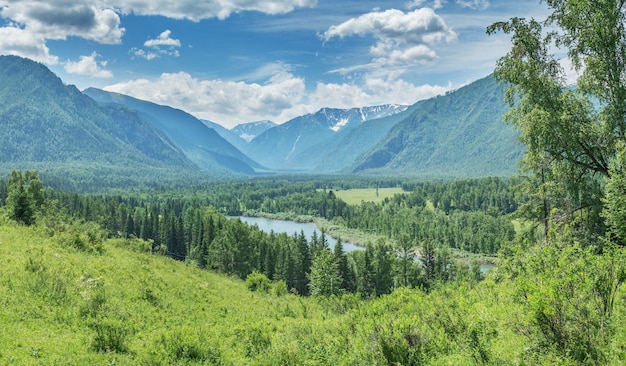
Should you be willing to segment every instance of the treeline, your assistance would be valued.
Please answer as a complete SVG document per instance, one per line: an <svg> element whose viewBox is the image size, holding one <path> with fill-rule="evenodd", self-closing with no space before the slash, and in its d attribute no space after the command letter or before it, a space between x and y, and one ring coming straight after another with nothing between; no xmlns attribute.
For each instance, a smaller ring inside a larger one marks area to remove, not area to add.
<svg viewBox="0 0 626 366"><path fill-rule="evenodd" d="M256 272L273 281L283 281L286 287L300 294L319 293L358 292L365 296L374 296L389 293L399 286L431 288L436 282L481 277L478 264L472 265L451 260L450 247L478 253L495 254L502 243L512 239L514 234L509 218L502 216L510 210L508 183L492 178L482 180L416 185L412 193L397 195L378 204L366 203L356 206L348 205L325 187L329 182L296 182L290 185L283 181L261 180L214 187L212 192L114 195L84 195L47 189L46 200L53 202L75 219L98 223L113 237L145 239L153 253L165 254L177 260L191 262L200 267L239 277L243 279ZM265 212L294 212L326 218L353 228L382 234L391 239L368 243L365 250L345 253L340 243L329 243L326 236L307 238L301 233L290 235L263 232L236 219L227 219L223 214L224 209L237 215L249 206ZM5 182L0 188L7 191ZM441 207L449 207L447 214Z"/></svg>
<svg viewBox="0 0 626 366"><path fill-rule="evenodd" d="M495 255L502 245L514 240L515 232L510 216L517 208L512 190L512 183L498 178L484 178L435 184L431 183L417 184L411 194L398 194L390 199L386 199L380 204L365 202L358 206L351 206L343 211L343 217L335 219L348 227L384 235L393 238L407 234L419 243L429 241L437 243L442 246L463 250L468 252Z"/></svg>
<svg viewBox="0 0 626 366"><path fill-rule="evenodd" d="M206 191L205 204L214 206L222 213L234 216L245 214L259 215L283 213L304 216L321 217L349 228L393 238L406 234L419 243L429 240L443 246L480 254L495 255L501 246L513 239L515 232L509 214L514 213L518 206L512 188L514 183L504 179L492 177L435 183L429 182L407 182L402 185L403 189L412 191L386 199L381 203L364 202L360 205L349 205L335 196L333 189L357 186L353 181L336 181L294 182L279 180L263 180L237 183ZM372 181L368 183L380 186L399 183L395 181Z"/></svg>
<svg viewBox="0 0 626 366"><path fill-rule="evenodd" d="M456 262L451 259L449 251L431 245L421 254L425 265L415 260L414 251L405 251L382 240L368 245L364 250L345 253L340 240L330 244L325 234L306 238L302 232L291 235L264 232L255 226L251 227L237 219L229 219L213 208L190 199L141 199L136 196L129 197L115 196L91 196L50 191L47 196L58 201L63 208L76 217L100 223L106 230L116 236L141 238L150 243L151 251L196 264L201 268L209 269L244 279L256 271L271 281L282 281L287 289L299 294L306 295L312 293L329 295L344 292L357 292L365 296L376 296L389 293L399 286L430 288L440 281L480 278L479 266ZM324 273L316 278L315 273Z"/></svg>

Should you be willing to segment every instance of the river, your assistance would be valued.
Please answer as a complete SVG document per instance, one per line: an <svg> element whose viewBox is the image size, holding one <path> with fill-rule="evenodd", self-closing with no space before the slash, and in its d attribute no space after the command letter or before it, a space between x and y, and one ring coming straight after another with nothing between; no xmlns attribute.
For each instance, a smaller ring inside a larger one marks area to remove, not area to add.
<svg viewBox="0 0 626 366"><path fill-rule="evenodd" d="M243 222L251 226L256 225L263 231L268 233L272 231L276 233L285 233L289 235L298 234L303 231L306 238L309 240L315 231L319 237L321 233L317 226L311 223L300 223L284 220L280 220L258 217L236 216L230 218L238 218ZM348 242L342 241L343 247L345 252L348 252L356 250L363 250L366 248ZM330 248L332 250L336 242L336 238L332 238L327 234L325 234ZM487 272L489 269L494 267L494 265L488 264L481 264L480 269L483 274Z"/></svg>
<svg viewBox="0 0 626 366"><path fill-rule="evenodd" d="M318 237L321 235L321 231L313 223L299 223L291 221L271 219L267 218L257 217L238 216L233 218L238 218L243 222L251 226L256 225L263 231L268 233L272 231L276 233L285 233L289 235L298 234L302 231L307 239L310 240L314 232L316 232ZM342 241L344 251L348 252L356 250L363 250L366 248L348 242ZM336 243L336 238L331 237L327 234L325 234L329 246L332 251Z"/></svg>

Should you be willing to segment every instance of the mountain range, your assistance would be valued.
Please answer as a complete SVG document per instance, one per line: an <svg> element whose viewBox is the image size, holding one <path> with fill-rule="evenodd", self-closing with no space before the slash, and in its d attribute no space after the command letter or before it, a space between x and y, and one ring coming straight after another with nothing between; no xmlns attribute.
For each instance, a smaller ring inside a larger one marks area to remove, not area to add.
<svg viewBox="0 0 626 366"><path fill-rule="evenodd" d="M71 179L79 189L100 184L106 186L143 185L233 176L286 173L378 174L390 175L458 176L512 175L524 149L517 141L517 131L502 122L502 115L507 109L503 96L503 87L490 76L449 93L408 106L386 105L347 109L325 108L280 124L269 121L250 122L229 130L214 122L201 120L181 110L94 88L80 91L73 86L67 85L42 64L15 56L0 56L0 123L3 133L0 137L0 170L5 172L11 168L36 169L62 179Z"/></svg>
<svg viewBox="0 0 626 366"><path fill-rule="evenodd" d="M207 171L211 171L216 169L225 168L237 173L254 174L255 170L264 168L244 154L221 136L214 129L209 127L193 116L181 110L141 100L128 96L92 88L88 88L82 92L104 106L114 106L130 108L137 111L142 118L155 128L161 131L183 151L187 157L201 169Z"/></svg>

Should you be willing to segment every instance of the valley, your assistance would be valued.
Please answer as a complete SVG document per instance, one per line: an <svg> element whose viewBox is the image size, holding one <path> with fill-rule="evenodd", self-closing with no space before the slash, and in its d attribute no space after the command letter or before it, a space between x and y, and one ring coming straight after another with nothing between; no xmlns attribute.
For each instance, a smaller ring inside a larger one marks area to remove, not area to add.
<svg viewBox="0 0 626 366"><path fill-rule="evenodd" d="M4 130L0 171L7 175L12 168L36 168L49 182L64 181L64 187L91 192L132 186L145 187L184 185L191 181L288 174L317 174L402 175L406 177L438 178L496 176L511 176L516 170L516 162L524 152L514 130L501 121L506 108L503 87L490 76L445 95L408 106L386 105L346 109L323 108L317 112L298 117L279 125L268 121L243 124L230 130L210 121L202 121L181 110L94 88L78 91L75 87L66 85L46 67L30 60L13 56L0 56L0 66L4 72L0 86L0 123ZM100 181L81 184L86 176L97 176ZM19 86L21 93L10 92Z"/></svg>
<svg viewBox="0 0 626 366"><path fill-rule="evenodd" d="M546 1L544 22L522 17L480 26L472 22L519 10L496 2L412 2L399 9L321 2L188 4L171 3L158 5L93 3L61 9L28 1L1 6L0 84L0 364L47 365L613 365L626 364L626 76L626 13L621 2ZM80 90L57 75L113 80ZM63 60L54 54L69 43L77 48ZM302 25L290 12L321 23ZM504 44L512 48L498 60L491 59ZM194 68L179 68L179 60L193 60ZM99 50L85 57L83 48L103 45ZM38 61L23 57L25 50L38 54Z"/></svg>

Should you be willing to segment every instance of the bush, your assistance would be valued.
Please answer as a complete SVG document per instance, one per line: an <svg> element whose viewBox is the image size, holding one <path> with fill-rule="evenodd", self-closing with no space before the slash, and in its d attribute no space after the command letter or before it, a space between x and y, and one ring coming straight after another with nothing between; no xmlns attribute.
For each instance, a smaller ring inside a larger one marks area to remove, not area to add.
<svg viewBox="0 0 626 366"><path fill-rule="evenodd" d="M127 339L130 332L128 327L123 319L114 319L107 317L97 317L91 325L95 329L96 333L91 346L96 352L112 352L123 353L128 352Z"/></svg>
<svg viewBox="0 0 626 366"><path fill-rule="evenodd" d="M268 293L271 287L271 281L267 277L267 276L257 271L250 273L246 278L246 284L247 288L251 291L256 291Z"/></svg>
<svg viewBox="0 0 626 366"><path fill-rule="evenodd" d="M273 294L278 297L288 294L288 289L286 283L286 282L281 280L274 283L272 290L273 290Z"/></svg>

